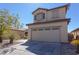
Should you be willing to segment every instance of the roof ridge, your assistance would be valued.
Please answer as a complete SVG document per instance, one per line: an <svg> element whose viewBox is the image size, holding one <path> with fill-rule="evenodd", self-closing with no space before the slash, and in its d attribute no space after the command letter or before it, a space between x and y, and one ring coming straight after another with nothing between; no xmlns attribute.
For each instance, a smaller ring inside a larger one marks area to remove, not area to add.
<svg viewBox="0 0 79 59"><path fill-rule="evenodd" d="M79 27L77 28L70 32L78 31L79 29Z"/></svg>
<svg viewBox="0 0 79 59"><path fill-rule="evenodd" d="M43 9L49 11L50 10L59 9L57 8L67 7L68 8L70 4L71 3L67 3L67 4L60 6L53 8L50 9L46 8L37 8L36 10L32 12L32 14L39 9Z"/></svg>

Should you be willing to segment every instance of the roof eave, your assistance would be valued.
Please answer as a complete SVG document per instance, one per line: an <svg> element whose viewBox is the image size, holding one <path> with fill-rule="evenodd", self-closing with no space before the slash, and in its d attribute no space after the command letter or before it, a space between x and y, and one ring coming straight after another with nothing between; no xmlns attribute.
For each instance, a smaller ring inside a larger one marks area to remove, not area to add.
<svg viewBox="0 0 79 59"><path fill-rule="evenodd" d="M68 9L68 8L70 4L69 2L68 4L61 6L50 9L42 8L38 8L34 11L31 13L33 14L38 10L40 9L45 10L47 11L56 9L64 7L66 7L66 13Z"/></svg>
<svg viewBox="0 0 79 59"><path fill-rule="evenodd" d="M37 8L36 10L31 13L34 14L38 9L39 11L39 9L48 11L48 9L42 8Z"/></svg>
<svg viewBox="0 0 79 59"><path fill-rule="evenodd" d="M68 19L61 19L60 21L60 19L52 21L40 22L36 23L26 24L26 26L32 25L41 24L49 23L56 22L67 21L67 24L71 23L70 22L70 18L66 18Z"/></svg>

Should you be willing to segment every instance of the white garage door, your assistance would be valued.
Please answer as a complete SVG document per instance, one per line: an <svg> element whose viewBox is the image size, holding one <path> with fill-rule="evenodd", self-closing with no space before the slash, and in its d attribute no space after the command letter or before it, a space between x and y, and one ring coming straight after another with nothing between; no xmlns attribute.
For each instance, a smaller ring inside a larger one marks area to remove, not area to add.
<svg viewBox="0 0 79 59"><path fill-rule="evenodd" d="M31 36L32 40L42 41L55 42L60 42L60 30L58 29L54 29L52 30L44 30L36 31L32 31L32 38Z"/></svg>

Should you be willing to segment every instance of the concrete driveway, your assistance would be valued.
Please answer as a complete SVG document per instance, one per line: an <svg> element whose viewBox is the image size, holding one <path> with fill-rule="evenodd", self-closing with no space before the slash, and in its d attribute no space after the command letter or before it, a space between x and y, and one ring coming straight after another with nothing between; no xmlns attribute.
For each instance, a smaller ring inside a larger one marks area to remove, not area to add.
<svg viewBox="0 0 79 59"><path fill-rule="evenodd" d="M20 40L16 42L20 42L18 44L14 45L11 46L0 50L0 54L5 55L75 55L76 54L75 51L76 50L75 47L74 48L71 44L65 43L50 43L44 42L30 41L24 40Z"/></svg>

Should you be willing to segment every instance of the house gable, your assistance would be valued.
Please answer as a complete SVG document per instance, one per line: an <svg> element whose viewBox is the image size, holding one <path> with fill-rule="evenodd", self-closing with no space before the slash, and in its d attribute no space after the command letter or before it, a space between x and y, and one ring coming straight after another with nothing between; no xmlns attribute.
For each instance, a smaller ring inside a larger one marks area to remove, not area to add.
<svg viewBox="0 0 79 59"><path fill-rule="evenodd" d="M34 16L34 22L30 24L26 24L28 25L28 30L29 28L28 33L28 39L33 40L40 41L55 42L68 42L68 37L67 26L70 20L71 19L68 19L65 17L68 9L68 3L67 5L55 8L51 9L47 9L39 8L32 13Z"/></svg>
<svg viewBox="0 0 79 59"><path fill-rule="evenodd" d="M65 18L69 5L69 4L62 6L50 9L40 8L36 9L32 14L34 15L34 22L41 22L48 21L61 19L65 19L66 17ZM44 15L44 19L43 17Z"/></svg>

